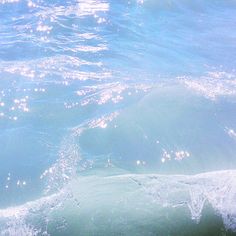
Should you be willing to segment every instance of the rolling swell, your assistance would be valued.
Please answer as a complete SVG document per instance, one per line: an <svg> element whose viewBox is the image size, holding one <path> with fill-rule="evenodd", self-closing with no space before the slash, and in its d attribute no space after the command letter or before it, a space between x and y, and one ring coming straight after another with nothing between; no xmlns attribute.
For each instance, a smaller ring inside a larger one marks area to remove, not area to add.
<svg viewBox="0 0 236 236"><path fill-rule="evenodd" d="M193 176L186 176L180 175L176 176L148 175L135 175L131 174L103 177L96 176L81 177L68 186L70 190L64 189L57 194L42 198L15 208L9 208L0 211L1 217L1 229L2 235L15 235L20 233L30 235L58 235L67 233L70 228L78 233L101 234L99 233L114 234L120 230L125 230L125 232L134 232L135 224L131 228L127 226L127 222L135 220L137 224L142 224L146 217L149 216L149 222L157 221L158 217L163 217L164 228L157 222L152 226L143 227L136 235L141 235L145 233L153 234L170 232L167 225L173 221L176 221L176 225L172 223L172 230L183 235L187 235L191 232L193 235L200 232L204 235L213 233L217 234L227 232L227 235L231 235L229 230L235 231L235 193L236 189L233 180L235 177L235 171L221 171L205 173ZM196 227L189 222L191 228L185 228L185 222L190 217L199 224L194 233L192 229ZM219 215L222 219L226 228L217 229L220 225L214 225L214 223L221 224L219 219L214 219L214 214ZM113 223L113 228L111 228L103 222L109 214ZM212 228L204 224L206 213L209 220L213 222ZM88 225L94 226L87 229L83 227L83 220L86 220ZM109 206L116 206L117 204L121 206L113 210L112 216ZM92 215L93 223L86 214L86 211L91 211L90 218ZM214 213L206 207L209 203L213 209ZM76 217L78 221L74 224L71 217ZM139 213L138 219L134 214L137 208ZM98 223L106 225L102 228L95 225ZM163 211L167 212L170 217L163 216ZM112 190L114 195L107 195ZM9 222L2 227L4 221ZM123 221L119 217L123 216ZM55 226L50 229L50 225ZM202 221L202 214L204 221Z"/></svg>
<svg viewBox="0 0 236 236"><path fill-rule="evenodd" d="M152 0L128 1L83 0L75 1L42 1L0 0L0 78L0 147L1 151L0 212L1 235L115 235L176 235L230 235L235 233L235 144L236 138L235 107L236 86L235 79L235 22L235 1L156 1Z"/></svg>

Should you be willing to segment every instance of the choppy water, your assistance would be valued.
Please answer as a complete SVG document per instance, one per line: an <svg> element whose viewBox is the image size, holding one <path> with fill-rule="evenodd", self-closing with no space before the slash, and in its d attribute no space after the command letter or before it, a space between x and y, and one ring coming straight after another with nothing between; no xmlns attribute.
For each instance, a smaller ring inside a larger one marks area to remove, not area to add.
<svg viewBox="0 0 236 236"><path fill-rule="evenodd" d="M191 0L104 0L52 1L0 0L0 235L20 236L31 235L211 235L236 235L236 229L236 38L236 2L232 0L195 1Z"/></svg>

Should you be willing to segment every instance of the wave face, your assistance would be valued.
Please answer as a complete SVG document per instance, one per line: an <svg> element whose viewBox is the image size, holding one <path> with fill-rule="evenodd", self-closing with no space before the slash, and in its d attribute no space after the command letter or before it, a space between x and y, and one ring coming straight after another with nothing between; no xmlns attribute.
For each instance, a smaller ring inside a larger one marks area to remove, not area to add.
<svg viewBox="0 0 236 236"><path fill-rule="evenodd" d="M20 236L32 235L177 235L222 235L236 235L236 188L235 184L236 154L236 43L236 2L232 0L195 1L191 0L84 0L52 1L30 0L0 0L0 177L0 235Z"/></svg>

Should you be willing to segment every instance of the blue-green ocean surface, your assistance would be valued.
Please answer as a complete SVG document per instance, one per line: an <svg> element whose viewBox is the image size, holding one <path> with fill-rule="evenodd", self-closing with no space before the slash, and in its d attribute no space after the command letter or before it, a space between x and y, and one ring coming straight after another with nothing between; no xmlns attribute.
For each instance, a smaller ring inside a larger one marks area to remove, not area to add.
<svg viewBox="0 0 236 236"><path fill-rule="evenodd" d="M236 235L236 0L66 0L0 0L0 236L192 236L226 236Z"/></svg>

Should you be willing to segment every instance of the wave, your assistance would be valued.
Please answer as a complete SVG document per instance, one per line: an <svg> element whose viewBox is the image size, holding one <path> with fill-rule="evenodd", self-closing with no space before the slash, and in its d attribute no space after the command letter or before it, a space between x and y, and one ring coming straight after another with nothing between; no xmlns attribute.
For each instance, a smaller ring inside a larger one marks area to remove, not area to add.
<svg viewBox="0 0 236 236"><path fill-rule="evenodd" d="M10 128L28 127L8 134L14 147L6 150L14 159L20 149L18 162L12 161L17 170L17 163L21 161L20 177L14 172L11 176L6 165L3 180L2 191L14 197L11 191L24 192L26 183L29 191L37 181L37 191L43 186L38 198L21 205L0 210L0 235L56 235L61 230L79 232L83 235L105 235L114 230L131 235L137 234L135 222L142 228L154 229L167 212L165 229L153 235L168 235L169 215L173 222L179 217L183 221L192 219L198 226L208 204L214 209L214 214L221 217L226 229L236 232L236 201L235 170L226 170L236 167L235 156L236 125L235 120L235 102L236 92L235 73L234 46L235 0L228 1L156 0L100 0L56 1L52 3L39 0L0 0L1 30L0 75L2 79L0 87L0 124L6 134ZM33 178L32 173L26 182L23 173L27 171L28 159L20 156L26 156L25 144L35 154L32 166L42 175ZM59 157L55 162L46 148L37 156L34 143L39 139L52 142L54 156ZM28 136L27 129L40 131L31 134L35 138L25 140L16 147L14 137ZM177 216L172 209L180 209L184 216ZM40 168L34 164L36 159L43 164ZM141 235L149 235L150 231L141 231ZM44 138L50 134L53 138ZM152 172L160 174L146 174Z"/></svg>
<svg viewBox="0 0 236 236"><path fill-rule="evenodd" d="M56 194L36 200L17 207L9 208L0 210L1 228L2 235L23 235L23 231L29 235L50 235L50 229L48 232L46 227L50 228L50 224L55 224L57 212L61 215L67 215L71 218L77 216L80 220L80 214L84 215L84 210L88 211L92 210L91 217L97 217L96 213L103 209L104 212L108 211L107 207L111 205L115 205L120 201L124 206L121 205L120 211L113 214L110 219L113 223L113 227L120 227L117 218L121 217L125 217L125 214L132 215L132 211L138 206L144 206L139 212L141 219L143 212L147 211L150 217L157 216L161 217L162 212L162 208L169 212L171 219L172 209L176 209L188 208L191 219L197 224L199 224L205 204L210 204L217 215L221 216L227 230L236 231L236 217L235 212L236 200L236 185L234 180L236 176L236 170L225 170L223 171L203 173L195 175L168 175L146 174L125 174L113 176L102 176L96 175L84 176L80 176L73 180L67 187ZM157 212L150 212L150 207L154 209L156 204L159 207ZM78 221L77 226L82 230L84 226ZM95 230L97 233L102 229L98 226ZM55 230L52 235L57 235ZM7 219L7 224L3 224ZM37 221L41 223L37 226ZM66 225L66 222L60 223ZM126 234L130 233L127 230ZM186 215L181 217L187 217Z"/></svg>
<svg viewBox="0 0 236 236"><path fill-rule="evenodd" d="M73 217L78 217L78 223L72 226L78 230L86 230L80 221L83 216L84 212L91 211L93 212L90 217L98 217L96 212L107 211L108 206L115 206L118 202L125 208L113 214L113 227L122 230L122 227L117 220L129 214L132 220L134 208L138 206L143 206L140 211L140 219L142 219L143 212L148 212L146 217L160 217L164 213L159 209L166 208L170 215L172 214L176 217L170 209L181 209L188 208L189 214L183 213L183 218L190 218L197 224L199 224L206 205L209 203L214 210L216 215L221 217L227 230L236 231L236 219L235 212L236 186L235 184L236 170L229 170L203 173L195 175L175 175L171 174L167 175L153 174L130 174L126 171L122 169L123 174L116 174L120 172L111 160L105 168L100 171L92 166L85 166L84 167L85 172L77 173L78 166L83 166L83 150L78 146L79 140L87 130L91 130L99 128L105 129L121 114L117 113L112 114L89 121L84 124L77 127L73 127L70 131L71 135L64 137L59 154L59 159L51 167L44 171L40 178L45 181L45 192L46 196L19 206L6 208L0 210L0 223L1 235L57 235L58 230L63 228L66 233L69 229L67 226ZM158 212L150 213L149 207L153 208L153 204L158 206ZM98 226L92 229L98 234L102 228ZM92 167L91 173L85 171ZM124 228L126 233L128 233L129 229ZM123 205L127 200L129 205ZM61 217L58 223L58 213ZM104 221L104 228L108 227ZM51 232L50 226L54 226ZM64 215L68 216L64 219Z"/></svg>

